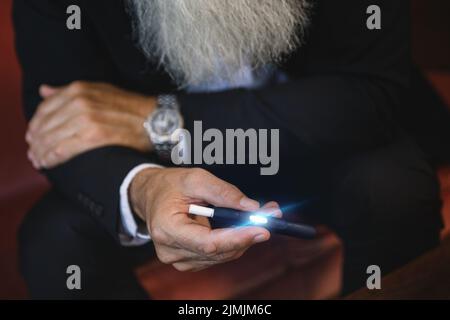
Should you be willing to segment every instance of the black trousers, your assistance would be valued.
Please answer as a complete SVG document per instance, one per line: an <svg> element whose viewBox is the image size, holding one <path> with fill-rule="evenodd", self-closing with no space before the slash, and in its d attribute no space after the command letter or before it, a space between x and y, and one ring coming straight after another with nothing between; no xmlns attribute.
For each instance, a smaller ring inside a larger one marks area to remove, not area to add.
<svg viewBox="0 0 450 320"><path fill-rule="evenodd" d="M304 165L291 168L285 184L294 196L309 197L313 194L319 198L309 210L305 210L305 216L330 226L342 238L344 245L344 293L349 292L365 285L367 277L366 270L369 265L379 265L384 275L439 244L439 232L442 226L440 211L441 205L439 188L435 172L422 151L404 135L388 145L338 162L334 165L321 168L319 164L314 171ZM151 243L138 248L123 248L86 212L81 211L66 201L55 191L51 191L33 208L24 221L19 234L21 270L28 286L32 298L147 298L146 294L137 282L132 271L133 267L155 254ZM66 270L68 265L79 265L82 271L82 290L68 290L66 286ZM280 190L281 186L272 184L273 189ZM271 188L265 188L269 197ZM251 188L249 184L244 190Z"/></svg>

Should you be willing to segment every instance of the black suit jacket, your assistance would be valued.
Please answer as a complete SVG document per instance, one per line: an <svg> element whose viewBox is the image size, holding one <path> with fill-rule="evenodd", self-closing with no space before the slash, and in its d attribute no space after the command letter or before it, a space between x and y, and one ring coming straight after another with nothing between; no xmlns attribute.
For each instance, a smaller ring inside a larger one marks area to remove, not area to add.
<svg viewBox="0 0 450 320"><path fill-rule="evenodd" d="M23 70L24 110L29 120L41 100L38 91L39 84L64 85L76 80L102 81L149 95L175 91L179 98L187 130L192 130L193 120L203 120L203 128L280 128L282 157L289 158L295 147L295 159L345 156L387 143L392 137L395 127L395 111L402 102L408 87L410 66L409 37L409 11L408 0L380 0L314 1L312 24L308 32L305 45L292 55L280 66L292 79L289 83L256 90L232 90L218 93L194 94L179 91L165 72L147 61L135 45L131 32L131 22L122 0L14 0L14 13L17 50ZM111 146L85 153L46 173L53 185L69 199L87 209L116 237L119 212L119 187L127 173L137 164L154 161L151 154L143 154L131 149ZM82 31L71 31L66 28L66 8L73 3L82 8ZM366 8L376 3L382 8L382 30L368 30Z"/></svg>

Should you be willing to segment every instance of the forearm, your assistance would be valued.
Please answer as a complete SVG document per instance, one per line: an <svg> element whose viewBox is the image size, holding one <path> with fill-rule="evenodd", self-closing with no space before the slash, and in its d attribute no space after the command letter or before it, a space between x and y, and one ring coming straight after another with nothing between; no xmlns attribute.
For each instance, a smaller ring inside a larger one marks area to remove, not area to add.
<svg viewBox="0 0 450 320"><path fill-rule="evenodd" d="M151 163L154 161L151 157L128 148L118 147L106 147L88 152L76 157L60 166L44 171L46 175L52 183L55 188L76 205L93 215L118 242L119 229L118 225L120 214L120 197L119 193L120 187L128 173L135 167L143 163Z"/></svg>

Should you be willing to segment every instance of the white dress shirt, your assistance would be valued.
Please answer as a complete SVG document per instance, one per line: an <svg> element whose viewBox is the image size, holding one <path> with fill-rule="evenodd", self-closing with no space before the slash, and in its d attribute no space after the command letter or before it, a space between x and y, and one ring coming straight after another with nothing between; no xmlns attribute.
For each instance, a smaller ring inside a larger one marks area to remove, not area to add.
<svg viewBox="0 0 450 320"><path fill-rule="evenodd" d="M150 237L145 223L136 221L133 215L132 209L131 209L128 195L130 184L137 174L146 169L151 168L161 168L161 166L154 164L142 164L137 166L128 173L121 185L120 190L121 227L119 235L121 244L125 246L137 246L142 245L150 241Z"/></svg>

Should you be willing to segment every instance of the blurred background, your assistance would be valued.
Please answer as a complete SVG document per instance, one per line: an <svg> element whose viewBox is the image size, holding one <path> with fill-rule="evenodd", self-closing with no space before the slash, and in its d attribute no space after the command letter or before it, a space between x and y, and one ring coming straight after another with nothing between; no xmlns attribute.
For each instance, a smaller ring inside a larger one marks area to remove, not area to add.
<svg viewBox="0 0 450 320"><path fill-rule="evenodd" d="M253 298L267 298L314 299L335 297L339 290L339 278L341 262L341 249L339 240L329 231L322 237L312 243L299 245L297 240L280 239L251 250L245 257L237 262L227 264L187 276L157 262L153 261L136 270L145 288L151 291L153 297L159 299L196 299ZM27 160L24 136L26 126L22 112L20 88L21 76L14 49L11 13L12 0L0 0L0 7L0 266L0 299L16 299L27 298L27 292L18 270L17 257L16 231L25 213L49 186L43 177L36 173ZM413 50L414 60L426 74L429 80L445 101L450 105L450 0L413 0ZM446 222L446 227L450 230L450 169L441 167L440 174L442 195L444 200L443 212ZM443 238L448 237L448 231L444 231Z"/></svg>

